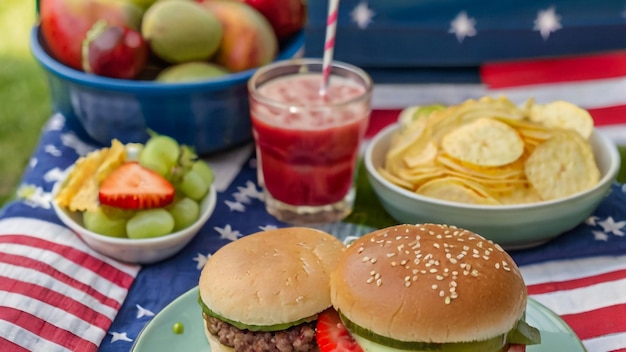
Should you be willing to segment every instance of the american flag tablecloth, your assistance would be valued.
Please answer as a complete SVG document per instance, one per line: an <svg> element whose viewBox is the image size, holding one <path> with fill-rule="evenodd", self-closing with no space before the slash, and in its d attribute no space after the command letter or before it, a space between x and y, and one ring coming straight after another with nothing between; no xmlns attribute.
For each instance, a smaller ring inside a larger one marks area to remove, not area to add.
<svg viewBox="0 0 626 352"><path fill-rule="evenodd" d="M156 264L142 267L116 262L89 249L76 235L61 225L50 206L50 190L61 174L76 158L96 148L67 129L62 116L54 115L47 124L39 145L23 178L19 199L3 208L0 219L0 351L128 351L144 326L172 300L196 285L202 265L219 247L244 235L268 228L284 226L265 212L256 179L255 159L250 145L208 159L217 174L218 201L214 214L196 238L175 257ZM626 186L615 183L611 193L587 221L571 231L540 247L512 252L522 271L532 297L558 314L574 329L589 351L626 351ZM590 109L598 125L619 142L625 137L626 75L624 53L615 53L604 57L622 69L611 70L613 77L578 74L575 79L559 84L563 77L539 75L532 79L524 70L536 72L550 68L546 73L555 73L564 67L551 61L522 64L511 63L508 69L502 64L486 65L483 70L484 84L465 85L380 86L376 88L375 104L378 110L374 112L369 136L397 118L398 109L408 105L430 103L457 103L467 98L505 94L518 102L533 96L539 101L565 99ZM567 72L576 72L587 66L581 58L560 61L569 65ZM363 226L352 226L356 234L371 229ZM517 73L503 80L512 69ZM603 59L592 55L590 61Z"/></svg>

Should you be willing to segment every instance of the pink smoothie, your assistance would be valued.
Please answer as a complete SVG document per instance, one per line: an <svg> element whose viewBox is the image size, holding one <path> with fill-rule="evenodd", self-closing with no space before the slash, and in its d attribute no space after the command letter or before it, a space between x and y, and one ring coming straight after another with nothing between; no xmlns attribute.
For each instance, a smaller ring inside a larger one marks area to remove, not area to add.
<svg viewBox="0 0 626 352"><path fill-rule="evenodd" d="M262 170L265 187L276 200L293 205L323 205L335 203L342 200L349 190L352 183L360 145L367 127L370 110L368 99L357 100L347 104L343 104L361 96L365 93L365 88L350 80L338 77L332 77L325 97L320 96L319 91L321 76L317 74L298 74L275 79L259 87L259 94L267 98L304 109L289 109L273 107L252 98L251 105L251 114L254 132L257 143L257 154Z"/></svg>

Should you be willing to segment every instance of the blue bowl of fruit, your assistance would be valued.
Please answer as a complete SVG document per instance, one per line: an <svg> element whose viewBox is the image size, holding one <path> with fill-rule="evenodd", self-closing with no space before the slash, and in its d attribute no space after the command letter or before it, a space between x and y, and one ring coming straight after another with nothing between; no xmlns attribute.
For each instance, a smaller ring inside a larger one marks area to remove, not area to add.
<svg viewBox="0 0 626 352"><path fill-rule="evenodd" d="M125 144L113 139L111 146L94 151L79 159L66 170L66 176L53 187L54 198L52 203L56 213L63 223L77 233L90 247L103 254L124 262L143 264L150 264L170 257L187 245L211 216L216 203L216 193L213 186L214 175L210 166L196 155L192 148L180 144L169 136L154 135L144 144L133 143Z"/></svg>
<svg viewBox="0 0 626 352"><path fill-rule="evenodd" d="M53 110L64 114L67 124L82 136L105 146L113 139L126 143L145 143L149 137L148 130L169 135L181 143L192 146L202 155L230 148L252 140L246 83L258 66L301 55L304 41L305 3L301 0L173 0L169 1L141 0L39 0L39 25L32 29L30 42L31 52L47 73Z"/></svg>

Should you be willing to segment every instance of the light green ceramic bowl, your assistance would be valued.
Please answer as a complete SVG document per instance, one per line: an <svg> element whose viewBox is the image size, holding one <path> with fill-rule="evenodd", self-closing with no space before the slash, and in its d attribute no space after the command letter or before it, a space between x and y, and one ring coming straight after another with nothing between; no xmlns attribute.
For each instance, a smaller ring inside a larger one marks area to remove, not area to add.
<svg viewBox="0 0 626 352"><path fill-rule="evenodd" d="M393 134L400 125L394 124L379 132L370 142L366 150L364 160L369 180L381 203L388 213L400 223L420 223L427 222L448 224L471 230L495 242L508 249L515 249L535 246L543 243L575 227L589 217L609 192L620 166L620 157L616 145L598 130L594 131L590 140L601 175L601 181L592 189L560 199L530 204L495 206L463 204L422 196L397 186L388 181L376 171L382 166Z"/></svg>

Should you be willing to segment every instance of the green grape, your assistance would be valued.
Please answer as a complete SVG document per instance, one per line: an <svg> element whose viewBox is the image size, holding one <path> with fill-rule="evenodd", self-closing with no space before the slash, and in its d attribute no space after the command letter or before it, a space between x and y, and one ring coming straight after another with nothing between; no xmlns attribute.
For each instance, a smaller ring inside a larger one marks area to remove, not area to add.
<svg viewBox="0 0 626 352"><path fill-rule="evenodd" d="M210 185L213 183L215 177L212 168L205 161L201 160L197 160L192 166L192 170L200 174L205 181Z"/></svg>
<svg viewBox="0 0 626 352"><path fill-rule="evenodd" d="M178 142L172 138L167 136L159 135L150 138L146 143L139 155L138 160L140 164L155 171L164 176L168 176L172 168L176 165L180 152L180 147Z"/></svg>
<svg viewBox="0 0 626 352"><path fill-rule="evenodd" d="M151 209L139 211L132 217L128 221L126 225L126 231L129 238L135 239L157 237L171 233L174 227L174 218L168 211L163 208L154 208L156 209Z"/></svg>
<svg viewBox="0 0 626 352"><path fill-rule="evenodd" d="M192 169L186 172L183 176L182 180L179 185L179 189L188 197L194 200L198 201L203 198L206 194L210 187L210 183L205 180L200 173Z"/></svg>
<svg viewBox="0 0 626 352"><path fill-rule="evenodd" d="M177 201L171 206L169 207L169 211L173 217L175 222L174 231L178 231L182 229L186 228L193 224L199 217L200 212L200 208L197 202L189 198L185 197Z"/></svg>
<svg viewBox="0 0 626 352"><path fill-rule="evenodd" d="M94 211L85 211L83 214L83 225L90 231L108 236L122 238L127 237L126 230L127 216L113 216L104 212L101 207L96 210Z"/></svg>

